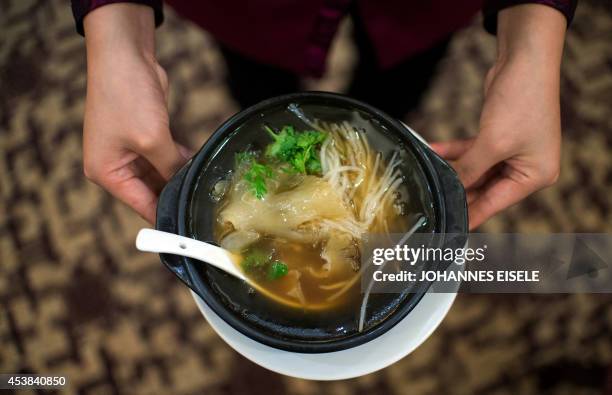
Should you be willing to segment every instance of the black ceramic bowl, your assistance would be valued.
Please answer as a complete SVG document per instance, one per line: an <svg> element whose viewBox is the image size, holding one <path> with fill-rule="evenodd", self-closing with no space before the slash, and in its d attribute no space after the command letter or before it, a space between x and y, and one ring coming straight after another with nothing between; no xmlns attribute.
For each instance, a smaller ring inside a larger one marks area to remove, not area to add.
<svg viewBox="0 0 612 395"><path fill-rule="evenodd" d="M429 220L422 231L440 234L467 235L467 210L464 190L454 171L401 123L379 110L359 101L337 94L314 92L305 92L276 97L259 103L238 113L221 125L193 158L171 179L162 192L158 204L156 229L206 241L214 241L215 203L211 198L209 192L217 181L233 167L234 153L250 148L262 148L267 141L265 134L257 135L263 121L299 123L299 119L285 109L291 104L299 106L314 117L326 120L340 120L353 113L375 126L380 135L368 137L376 149L401 149L403 163L401 169L412 195L411 211L424 213ZM160 254L162 262L209 305L211 309L232 327L254 340L273 347L294 352L316 353L337 351L357 346L382 335L406 316L422 298L430 284L422 284L417 288L394 294L372 294L368 303L368 317L364 331L357 331L357 312L322 312L314 315L271 304L263 296L254 294L240 281L214 268L189 258L165 254ZM464 239L445 240L441 237L438 242L450 247L463 247Z"/></svg>

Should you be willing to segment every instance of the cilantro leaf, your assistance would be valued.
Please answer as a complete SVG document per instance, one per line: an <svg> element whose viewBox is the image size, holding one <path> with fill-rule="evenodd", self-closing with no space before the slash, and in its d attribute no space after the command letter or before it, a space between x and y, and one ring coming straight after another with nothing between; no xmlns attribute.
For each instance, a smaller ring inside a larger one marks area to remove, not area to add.
<svg viewBox="0 0 612 395"><path fill-rule="evenodd" d="M284 126L280 132L276 133L268 126L263 126L274 141L266 148L266 156L272 158L288 163L292 166L293 171L304 174L320 174L321 170L321 166L318 156L320 145L327 137L325 133L318 131L310 131L296 132L293 126L289 125Z"/></svg>
<svg viewBox="0 0 612 395"><path fill-rule="evenodd" d="M247 181L252 192L258 199L262 199L267 193L266 178L273 178L274 174L272 168L269 166L253 161L251 164L249 169L245 172L243 177L245 181Z"/></svg>
<svg viewBox="0 0 612 395"><path fill-rule="evenodd" d="M275 141L267 147L266 152L267 156L280 159L287 162L290 158L294 149L297 144L297 140L293 126L284 126L277 135L270 127L266 126L266 130L273 139Z"/></svg>
<svg viewBox="0 0 612 395"><path fill-rule="evenodd" d="M284 262L277 260L273 260L272 253L267 253L259 249L254 249L247 254L241 264L243 271L249 274L262 278L266 278L270 280L275 280L285 276L288 272L288 267Z"/></svg>
<svg viewBox="0 0 612 395"><path fill-rule="evenodd" d="M241 166L248 163L252 162L255 158L256 157L256 153L252 151L246 151L242 152L239 152L235 154L235 158L236 166Z"/></svg>
<svg viewBox="0 0 612 395"><path fill-rule="evenodd" d="M297 153L296 151L291 159L290 157L290 162L293 166L293 167L297 172L305 174L306 172L306 166L305 168L307 157L307 153L299 151L297 151Z"/></svg>
<svg viewBox="0 0 612 395"><path fill-rule="evenodd" d="M288 273L288 266L283 262L278 260L273 262L269 265L268 272L268 278L272 280L275 280L280 278L284 276Z"/></svg>
<svg viewBox="0 0 612 395"><path fill-rule="evenodd" d="M314 157L310 157L306 163L306 169L309 175L310 174L319 174L323 171L322 170L321 164L319 158Z"/></svg>
<svg viewBox="0 0 612 395"><path fill-rule="evenodd" d="M299 147L306 148L311 147L323 142L325 140L326 136L324 133L316 131L304 131L298 135L297 140L297 144Z"/></svg>
<svg viewBox="0 0 612 395"><path fill-rule="evenodd" d="M271 255L267 254L260 250L253 250L247 255L241 263L242 269L246 272L252 272L256 270L264 268L271 259Z"/></svg>

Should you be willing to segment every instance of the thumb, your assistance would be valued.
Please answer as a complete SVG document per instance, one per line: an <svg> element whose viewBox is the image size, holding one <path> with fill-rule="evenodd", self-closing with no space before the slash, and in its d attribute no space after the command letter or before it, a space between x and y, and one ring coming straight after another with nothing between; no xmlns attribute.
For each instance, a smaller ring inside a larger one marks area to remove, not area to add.
<svg viewBox="0 0 612 395"><path fill-rule="evenodd" d="M447 141L431 142L430 145L431 147L438 155L447 160L456 160L462 156L473 144L476 138L469 138L467 139L463 139Z"/></svg>
<svg viewBox="0 0 612 395"><path fill-rule="evenodd" d="M195 151L190 148L183 145L179 143L176 143L179 151L183 156L186 160L188 160L195 155Z"/></svg>
<svg viewBox="0 0 612 395"><path fill-rule="evenodd" d="M144 156L164 179L169 180L174 174L187 160L180 146L175 142L173 140L170 133L166 133L162 139L157 141L156 143L142 149L140 153Z"/></svg>
<svg viewBox="0 0 612 395"><path fill-rule="evenodd" d="M470 148L454 162L454 167L466 189L475 186L489 170L499 162L500 158L495 155L477 139Z"/></svg>

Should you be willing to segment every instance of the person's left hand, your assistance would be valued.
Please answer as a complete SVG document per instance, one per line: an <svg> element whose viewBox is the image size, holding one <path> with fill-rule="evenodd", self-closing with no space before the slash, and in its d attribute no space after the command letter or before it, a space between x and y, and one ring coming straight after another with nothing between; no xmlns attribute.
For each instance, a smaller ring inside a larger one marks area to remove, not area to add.
<svg viewBox="0 0 612 395"><path fill-rule="evenodd" d="M446 142L433 143L432 147L440 155L450 161L466 188L469 207L469 221L470 229L474 229L496 213L516 203L532 193L555 182L559 173L561 135L558 96L551 92L554 88L545 86L534 77L529 64L504 65L497 70L493 70L480 120L480 132L476 138Z"/></svg>
<svg viewBox="0 0 612 395"><path fill-rule="evenodd" d="M469 227L474 229L498 212L518 202L537 190L555 183L559 175L560 167L561 136L559 94L559 59L549 53L532 53L521 48L507 57L502 56L488 73L485 83L485 99L480 120L480 130L478 136L471 139L432 143L432 148L441 156L450 161L466 188L469 210Z"/></svg>

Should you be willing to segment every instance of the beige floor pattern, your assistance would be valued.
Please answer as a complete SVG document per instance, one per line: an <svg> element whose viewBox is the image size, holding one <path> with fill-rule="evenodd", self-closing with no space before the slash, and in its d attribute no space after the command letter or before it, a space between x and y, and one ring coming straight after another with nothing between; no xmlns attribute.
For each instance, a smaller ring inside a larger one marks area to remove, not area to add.
<svg viewBox="0 0 612 395"><path fill-rule="evenodd" d="M242 358L220 340L199 314L188 292L162 267L155 256L137 253L132 245L137 230L145 224L136 215L83 177L81 162L81 138L85 76L84 42L75 32L67 2L56 0L0 0L0 372L63 373L72 380L66 394L336 394L524 394L603 394L612 390L612 298L608 295L460 295L446 320L427 342L407 358L382 371L358 379L327 383L292 379L271 373ZM610 232L612 228L612 72L612 9L608 0L581 2L568 38L563 64L562 93L564 136L562 172L558 184L535 195L486 224L481 230L512 232ZM159 59L170 75L172 127L178 138L197 148L220 122L237 110L225 88L223 62L207 34L168 11L166 23L158 30ZM419 110L409 115L405 120L430 139L472 135L477 129L482 77L494 58L494 38L484 33L477 20L454 38L449 53ZM346 84L354 56L345 34L334 45L330 70L323 81L309 82L307 86L340 91Z"/></svg>

